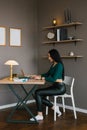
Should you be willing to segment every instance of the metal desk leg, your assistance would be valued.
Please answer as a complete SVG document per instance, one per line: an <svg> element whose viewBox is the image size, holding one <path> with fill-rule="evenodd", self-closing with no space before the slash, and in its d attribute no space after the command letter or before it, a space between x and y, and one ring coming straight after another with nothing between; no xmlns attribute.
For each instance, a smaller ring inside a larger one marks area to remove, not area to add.
<svg viewBox="0 0 87 130"><path fill-rule="evenodd" d="M26 93L26 96L22 99L19 95L15 90L13 85L10 84L8 85L10 89L16 97L17 97L18 101L17 105L14 107L12 111L8 117L7 122L18 123L38 123L38 122L29 108L30 107L27 107L26 103L28 99L32 96L32 94L35 90L36 89L36 85L34 85L34 86L27 94L27 92L24 87L25 86L21 86L23 91ZM21 106L23 106L26 110L31 116L34 120L35 121L25 120L12 120L12 117L14 113L17 109L18 108Z"/></svg>

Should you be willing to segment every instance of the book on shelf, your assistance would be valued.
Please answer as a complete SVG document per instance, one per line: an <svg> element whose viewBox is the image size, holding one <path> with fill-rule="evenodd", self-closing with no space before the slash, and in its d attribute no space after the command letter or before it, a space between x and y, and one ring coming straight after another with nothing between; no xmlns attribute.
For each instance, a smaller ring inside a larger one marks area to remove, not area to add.
<svg viewBox="0 0 87 130"><path fill-rule="evenodd" d="M57 41L66 40L67 40L67 29L65 28L60 28L62 29L57 29L56 36Z"/></svg>

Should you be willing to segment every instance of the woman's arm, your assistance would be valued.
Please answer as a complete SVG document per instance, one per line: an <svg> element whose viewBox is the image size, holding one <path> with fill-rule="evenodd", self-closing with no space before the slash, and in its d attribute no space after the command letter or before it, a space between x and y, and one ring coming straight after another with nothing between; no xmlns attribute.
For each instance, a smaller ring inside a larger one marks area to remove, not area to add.
<svg viewBox="0 0 87 130"><path fill-rule="evenodd" d="M63 65L59 63L55 66L54 70L50 70L50 75L47 77L45 77L45 80L49 82L54 82L58 79L62 79Z"/></svg>
<svg viewBox="0 0 87 130"><path fill-rule="evenodd" d="M49 68L48 72L44 73L40 75L34 75L33 78L36 79L45 79L45 77L49 77L51 68L50 66L50 70Z"/></svg>

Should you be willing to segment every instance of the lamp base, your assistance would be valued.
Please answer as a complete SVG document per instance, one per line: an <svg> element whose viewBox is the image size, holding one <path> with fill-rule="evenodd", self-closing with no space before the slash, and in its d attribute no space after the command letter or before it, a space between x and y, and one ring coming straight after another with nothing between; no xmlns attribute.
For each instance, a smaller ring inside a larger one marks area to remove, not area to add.
<svg viewBox="0 0 87 130"><path fill-rule="evenodd" d="M13 78L11 77L8 78L10 79L8 80L13 81Z"/></svg>

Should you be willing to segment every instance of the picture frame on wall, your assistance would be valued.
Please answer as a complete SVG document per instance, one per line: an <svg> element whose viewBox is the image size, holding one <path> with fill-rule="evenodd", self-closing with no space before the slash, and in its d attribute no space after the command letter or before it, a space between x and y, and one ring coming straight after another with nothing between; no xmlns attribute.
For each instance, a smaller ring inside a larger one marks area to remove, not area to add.
<svg viewBox="0 0 87 130"><path fill-rule="evenodd" d="M6 44L6 28L4 27L0 27L0 46L5 46Z"/></svg>
<svg viewBox="0 0 87 130"><path fill-rule="evenodd" d="M21 29L17 28L10 28L10 46L20 47L21 45Z"/></svg>

